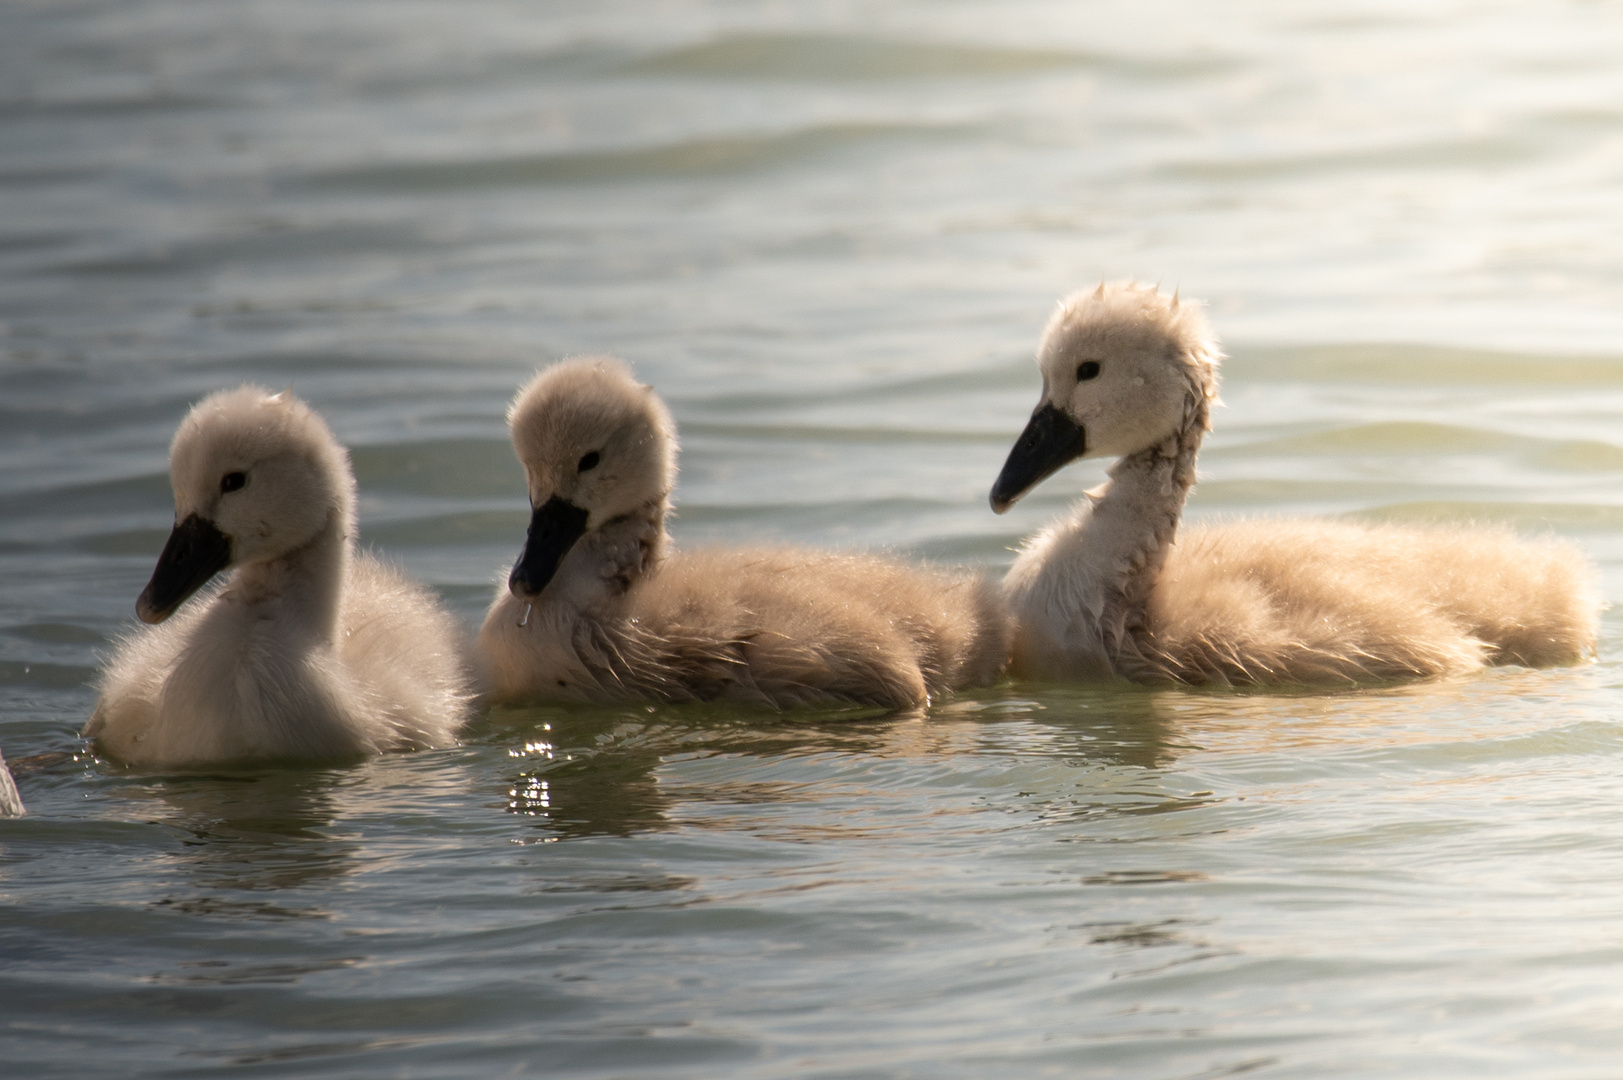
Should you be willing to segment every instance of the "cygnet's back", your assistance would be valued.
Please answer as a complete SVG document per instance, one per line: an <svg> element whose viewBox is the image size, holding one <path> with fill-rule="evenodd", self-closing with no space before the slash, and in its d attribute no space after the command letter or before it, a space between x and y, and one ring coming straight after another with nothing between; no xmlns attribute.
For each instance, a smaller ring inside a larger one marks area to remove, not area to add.
<svg viewBox="0 0 1623 1080"><path fill-rule="evenodd" d="M471 699L456 623L427 593L369 555L354 552L354 483L347 455L318 416L292 396L248 387L204 398L180 425L170 452L177 524L136 607L147 627L124 638L101 674L101 699L85 731L101 752L131 764L185 766L283 759L315 760L357 757L385 750L448 745L468 714ZM185 600L227 568L231 575L190 605Z"/></svg>
<svg viewBox="0 0 1623 1080"><path fill-rule="evenodd" d="M1504 528L1422 527L1319 520L1245 520L1185 529L1169 552L1160 581L1149 599L1144 674L1186 682L1249 683L1279 681L1385 680L1464 673L1488 664L1547 666L1575 663L1593 649L1596 601L1592 573L1581 552L1568 540L1523 538Z"/></svg>
<svg viewBox="0 0 1623 1080"><path fill-rule="evenodd" d="M998 591L975 574L913 567L875 556L777 548L669 553L665 522L676 471L675 426L661 401L615 360L568 361L543 372L520 392L509 415L516 450L526 469L533 512L526 549L493 603L477 642L493 700L670 701L729 699L782 707L818 702L850 702L898 708L919 705L952 690L988 684L1003 670L1009 647L1009 627Z"/></svg>

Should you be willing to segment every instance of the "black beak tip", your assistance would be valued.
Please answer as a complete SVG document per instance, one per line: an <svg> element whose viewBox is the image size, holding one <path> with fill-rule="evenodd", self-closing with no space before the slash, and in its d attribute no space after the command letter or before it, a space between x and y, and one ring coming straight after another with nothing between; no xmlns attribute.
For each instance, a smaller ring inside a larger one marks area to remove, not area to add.
<svg viewBox="0 0 1623 1080"><path fill-rule="evenodd" d="M520 599L532 600L538 595L540 590L534 589L527 575L523 574L518 568L509 574L508 587L511 594Z"/></svg>
<svg viewBox="0 0 1623 1080"><path fill-rule="evenodd" d="M996 514L1003 514L1028 491L1069 462L1084 455L1087 443L1085 429L1052 405L1047 403L1037 409L1016 442L990 492L990 507Z"/></svg>
<svg viewBox="0 0 1623 1080"><path fill-rule="evenodd" d="M175 525L157 563L150 581L137 599L136 614L146 624L160 624L169 617L192 595L231 562L231 540L211 522L192 514Z"/></svg>
<svg viewBox="0 0 1623 1080"><path fill-rule="evenodd" d="M532 600L539 596L555 576L560 564L579 538L585 533L590 516L588 511L554 495L540 506L534 507L524 549L509 575L508 584L510 593L521 599Z"/></svg>

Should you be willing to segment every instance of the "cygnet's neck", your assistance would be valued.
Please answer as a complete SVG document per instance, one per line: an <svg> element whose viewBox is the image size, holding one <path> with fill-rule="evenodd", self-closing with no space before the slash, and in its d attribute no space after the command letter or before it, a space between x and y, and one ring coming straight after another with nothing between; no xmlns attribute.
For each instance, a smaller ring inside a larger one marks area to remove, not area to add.
<svg viewBox="0 0 1623 1080"><path fill-rule="evenodd" d="M1109 482L1089 495L1093 502L1088 538L1091 544L1103 544L1098 564L1111 568L1103 586L1100 626L1103 646L1118 674L1131 677L1142 658L1138 645L1146 631L1147 606L1173 542L1190 488L1194 487L1199 446L1208 428L1209 409L1203 395L1189 401L1181 429L1155 445L1122 458L1108 470Z"/></svg>
<svg viewBox="0 0 1623 1080"><path fill-rule="evenodd" d="M343 508L334 508L317 534L310 541L276 558L239 565L223 596L285 627L297 626L328 643L335 641L339 632L343 586L353 548L352 514Z"/></svg>
<svg viewBox="0 0 1623 1080"><path fill-rule="evenodd" d="M547 592L557 599L583 610L597 608L624 595L641 579L656 568L665 557L668 543L665 521L669 508L668 494L661 494L631 511L611 519L584 535L565 559Z"/></svg>

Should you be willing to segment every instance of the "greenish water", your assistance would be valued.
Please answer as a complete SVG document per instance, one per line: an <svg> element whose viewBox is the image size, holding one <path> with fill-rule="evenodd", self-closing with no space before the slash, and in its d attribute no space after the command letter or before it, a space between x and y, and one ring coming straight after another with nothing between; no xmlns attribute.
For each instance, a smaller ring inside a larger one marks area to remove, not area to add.
<svg viewBox="0 0 1623 1080"><path fill-rule="evenodd" d="M1014 545L1100 477L1098 465L1073 466L1000 518L985 494L1038 391L1029 352L1057 296L1101 277L1144 276L1208 299L1232 356L1191 517L1296 513L1493 522L1575 537L1601 566L1608 598L1623 593L1623 214L1616 206L1623 130L1623 15L1614 5L921 3L104 3L0 7L0 740L31 814L0 824L0 1075L23 1077L1039 1077L1615 1076L1623 1044L1623 618L1608 612L1596 664L1340 694L1211 694L1005 683L915 716L671 708L502 710L476 723L458 748L347 767L183 776L130 772L92 758L78 739L98 658L125 629L171 520L165 456L174 425L198 396L246 380L296 387L354 450L365 541L437 589L471 625L521 544L528 509L502 421L510 393L536 366L579 351L622 354L669 400L684 433L678 543L783 540L1001 568Z"/></svg>

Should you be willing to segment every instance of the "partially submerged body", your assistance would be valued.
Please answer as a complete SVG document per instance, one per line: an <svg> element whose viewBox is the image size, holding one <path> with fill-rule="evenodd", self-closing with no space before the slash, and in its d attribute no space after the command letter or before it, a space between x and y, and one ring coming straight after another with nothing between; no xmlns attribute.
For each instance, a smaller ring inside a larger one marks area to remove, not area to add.
<svg viewBox="0 0 1623 1080"><path fill-rule="evenodd" d="M528 475L533 515L525 550L492 604L476 644L493 701L739 700L780 708L816 702L847 702L901 708L995 680L1008 658L1009 625L999 591L975 575L912 567L886 558L795 549L706 549L669 555L665 523L675 474L675 428L662 403L615 361L579 360L554 366L522 389L509 416L516 449Z"/></svg>
<svg viewBox="0 0 1623 1080"><path fill-rule="evenodd" d="M425 591L369 555L357 553L349 566L335 633L326 635L303 624L284 597L252 597L226 584L158 626L131 633L105 667L99 683L101 698L85 732L104 754L130 764L186 766L231 762L352 759L395 749L416 749L450 745L468 713L470 697L456 640L462 631Z"/></svg>
<svg viewBox="0 0 1623 1080"><path fill-rule="evenodd" d="M180 427L171 454L178 523L136 608L147 624L122 639L99 679L100 700L85 730L101 752L130 764L171 767L268 761L356 758L386 750L450 745L472 703L458 625L426 591L354 547L354 487L347 456L317 415L291 396L246 387L201 401ZM230 576L188 605L191 594L226 569Z"/></svg>
<svg viewBox="0 0 1623 1080"><path fill-rule="evenodd" d="M661 701L730 700L781 708L824 701L896 707L924 704L957 688L990 684L1004 667L1008 636L995 587L972 575L915 569L878 558L791 549L701 550L673 555L623 596L590 609L522 599L501 588L479 637L493 700Z"/></svg>
<svg viewBox="0 0 1623 1080"><path fill-rule="evenodd" d="M1130 647L1108 652L1100 625L1088 617L1088 602L1067 602L1053 569L1065 548L1086 538L1057 526L1034 539L1007 588L1022 621L1012 666L1022 674L1054 678L1096 678L1118 674L1136 681L1231 685L1279 683L1327 684L1463 674L1487 665L1514 664L1538 667L1580 662L1593 648L1596 592L1587 564L1570 541L1522 538L1505 529L1425 527L1303 519L1257 519L1181 529L1145 606L1143 625Z"/></svg>
<svg viewBox="0 0 1623 1080"><path fill-rule="evenodd" d="M1206 684L1332 684L1456 674L1491 664L1575 664L1593 652L1600 604L1593 567L1571 542L1525 539L1501 528L1364 525L1345 521L1258 519L1179 530L1216 389L1218 349L1198 309L1129 283L1073 296L1055 314L1039 351L1044 396L993 488L992 505L998 513L1069 461L1084 456L1117 457L1108 481L1024 545L1003 584L1017 628L1012 671L1024 675Z"/></svg>

